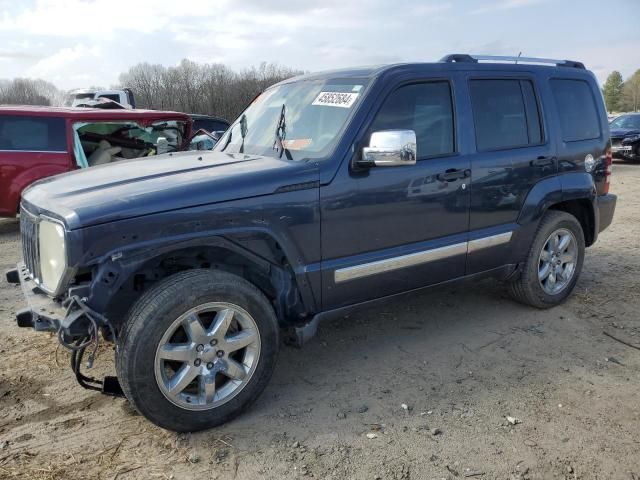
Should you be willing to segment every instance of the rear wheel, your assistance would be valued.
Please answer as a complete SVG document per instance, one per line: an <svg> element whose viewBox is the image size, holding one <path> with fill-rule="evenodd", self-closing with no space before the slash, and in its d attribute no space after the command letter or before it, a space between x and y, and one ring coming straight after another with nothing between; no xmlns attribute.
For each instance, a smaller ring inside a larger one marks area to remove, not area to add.
<svg viewBox="0 0 640 480"><path fill-rule="evenodd" d="M542 219L519 277L509 283L509 291L512 297L522 303L539 308L550 308L564 301L572 292L580 274L584 258L585 246L584 235L581 225L575 217L565 212L559 211L548 211Z"/></svg>
<svg viewBox="0 0 640 480"><path fill-rule="evenodd" d="M194 431L209 428L230 420L247 407L264 389L273 371L278 348L278 325L272 306L257 288L242 278L225 272L205 270L193 270L168 277L142 296L131 310L119 339L116 360L118 376L126 396L140 413L157 425L174 431Z"/></svg>

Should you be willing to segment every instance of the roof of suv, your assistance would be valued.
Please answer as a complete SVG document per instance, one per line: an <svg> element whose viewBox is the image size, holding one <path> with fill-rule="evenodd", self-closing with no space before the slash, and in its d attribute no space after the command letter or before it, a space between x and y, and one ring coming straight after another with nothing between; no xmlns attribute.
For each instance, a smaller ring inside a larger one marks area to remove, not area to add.
<svg viewBox="0 0 640 480"><path fill-rule="evenodd" d="M343 78L349 78L372 79L388 71L414 68L426 71L463 71L467 70L484 71L529 72L539 70L546 70L553 69L563 72L571 71L588 72L582 63L569 60L558 60L521 58L520 63L515 63L518 57L476 57L484 62L482 64L470 55L450 55L437 62L412 62L367 66L353 68L337 69L300 75L280 82L281 84L301 80L318 80L338 77Z"/></svg>
<svg viewBox="0 0 640 480"><path fill-rule="evenodd" d="M110 120L114 121L119 120L177 120L190 121L191 119L187 114L176 112L135 109L114 109L114 110L94 108L64 107L37 106L21 105L0 105L0 116L5 115L22 115L39 116L66 117L81 120Z"/></svg>

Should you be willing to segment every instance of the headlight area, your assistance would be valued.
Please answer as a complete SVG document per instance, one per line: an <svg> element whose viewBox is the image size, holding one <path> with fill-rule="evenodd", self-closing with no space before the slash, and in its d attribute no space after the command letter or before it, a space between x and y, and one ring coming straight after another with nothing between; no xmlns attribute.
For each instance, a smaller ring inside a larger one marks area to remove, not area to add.
<svg viewBox="0 0 640 480"><path fill-rule="evenodd" d="M48 292L56 292L64 275L67 268L67 257L64 227L59 223L43 218L39 225L38 246L39 248L41 283L42 288Z"/></svg>

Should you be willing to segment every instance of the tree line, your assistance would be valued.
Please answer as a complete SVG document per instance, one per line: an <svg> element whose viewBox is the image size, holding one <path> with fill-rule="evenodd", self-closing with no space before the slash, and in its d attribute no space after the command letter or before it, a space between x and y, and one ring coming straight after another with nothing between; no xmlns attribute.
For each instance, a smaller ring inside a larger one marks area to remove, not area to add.
<svg viewBox="0 0 640 480"><path fill-rule="evenodd" d="M270 85L303 72L273 63L263 63L237 72L222 64L200 64L184 58L176 67L167 67L159 64L139 63L120 75L118 86L128 87L133 90L138 108L143 108L215 115L231 120L235 119L254 97ZM50 83L39 79L18 78L13 80L0 80L0 104L61 105L65 94ZM602 88L607 110L613 112L640 111L640 70L624 80L619 71L612 71Z"/></svg>
<svg viewBox="0 0 640 480"><path fill-rule="evenodd" d="M59 90L51 83L39 79L17 78L12 80L0 80L0 104L39 105L49 106L58 104L62 102L63 93Z"/></svg>
<svg viewBox="0 0 640 480"><path fill-rule="evenodd" d="M255 97L270 85L304 72L275 64L265 63L239 71L235 71L222 64L201 64L185 59L176 67L166 67L159 64L139 63L119 76L119 84L111 88L128 87L133 90L137 108L174 111L215 115L233 121ZM18 78L10 81L0 81L0 104L45 105L62 105L65 93L60 91L52 84L43 80Z"/></svg>
<svg viewBox="0 0 640 480"><path fill-rule="evenodd" d="M619 112L636 111L640 110L640 68L625 81L619 71L613 71L607 78L602 90L608 112Z"/></svg>
<svg viewBox="0 0 640 480"><path fill-rule="evenodd" d="M119 76L120 85L133 89L137 108L144 108L216 115L233 121L255 97L269 86L287 78L303 73L277 64L265 63L237 72L221 64L199 64L184 58L177 67L168 67L158 64L139 63Z"/></svg>

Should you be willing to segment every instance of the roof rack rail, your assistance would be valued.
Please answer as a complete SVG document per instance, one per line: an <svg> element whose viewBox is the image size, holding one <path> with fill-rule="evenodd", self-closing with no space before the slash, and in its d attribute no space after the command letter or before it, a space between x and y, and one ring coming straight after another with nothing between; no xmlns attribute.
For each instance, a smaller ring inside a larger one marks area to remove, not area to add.
<svg viewBox="0 0 640 480"><path fill-rule="evenodd" d="M562 60L531 57L509 56L473 55L464 54L450 54L441 58L439 62L448 63L477 63L480 61L507 62L524 63L551 64L556 66L585 69L585 65L581 62L569 60Z"/></svg>

